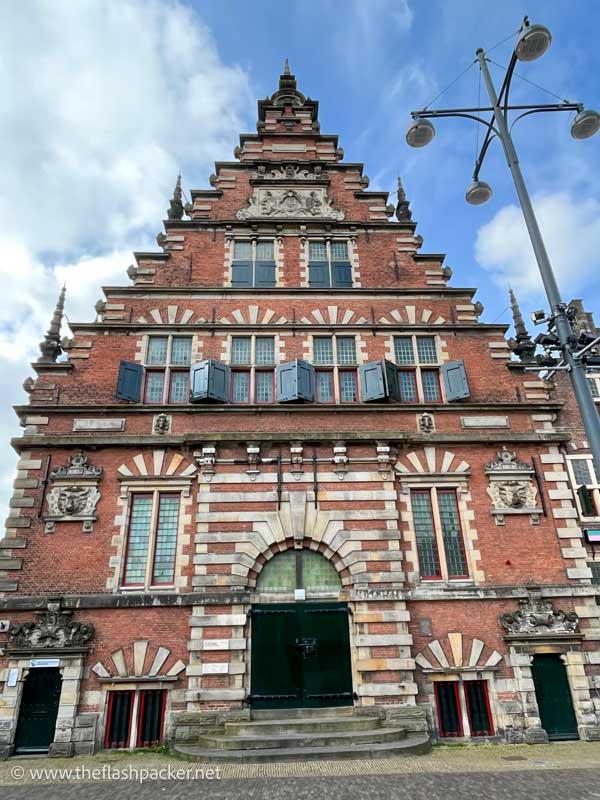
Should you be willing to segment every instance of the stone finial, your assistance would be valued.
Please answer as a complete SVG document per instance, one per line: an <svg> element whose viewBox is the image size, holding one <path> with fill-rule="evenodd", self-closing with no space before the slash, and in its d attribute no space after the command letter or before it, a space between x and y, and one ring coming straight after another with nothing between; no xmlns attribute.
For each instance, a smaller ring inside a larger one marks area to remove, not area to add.
<svg viewBox="0 0 600 800"><path fill-rule="evenodd" d="M184 210L182 199L181 178L181 174L179 174L177 179L172 198L170 201L170 206L167 212L168 218L170 220L181 220L183 216Z"/></svg>
<svg viewBox="0 0 600 800"><path fill-rule="evenodd" d="M400 176L397 176L397 196L398 194L396 209L396 217L398 221L410 221L412 217L412 213L410 210L409 205Z"/></svg>
<svg viewBox="0 0 600 800"><path fill-rule="evenodd" d="M47 332L43 340L39 345L41 353L38 363L49 363L56 362L59 355L63 352L60 341L60 332L63 314L66 291L66 283L62 288Z"/></svg>
<svg viewBox="0 0 600 800"><path fill-rule="evenodd" d="M529 334L524 322L518 302L511 287L509 290L510 301L516 338L509 340L509 345L512 351L523 361L532 361L536 346Z"/></svg>
<svg viewBox="0 0 600 800"><path fill-rule="evenodd" d="M284 61L284 66L283 75L290 76L291 72L288 59L287 56Z"/></svg>

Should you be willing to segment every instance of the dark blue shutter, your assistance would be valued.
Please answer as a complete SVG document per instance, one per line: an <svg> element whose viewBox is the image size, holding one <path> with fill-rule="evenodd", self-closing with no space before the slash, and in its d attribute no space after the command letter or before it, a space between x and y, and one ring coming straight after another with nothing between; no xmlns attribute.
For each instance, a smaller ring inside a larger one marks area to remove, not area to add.
<svg viewBox="0 0 600 800"><path fill-rule="evenodd" d="M141 389L143 374L143 367L138 363L121 360L119 368L116 396L121 399L137 402L141 400Z"/></svg>
<svg viewBox="0 0 600 800"><path fill-rule="evenodd" d="M342 288L352 288L352 267L350 263L338 262L334 262L332 265L332 276L333 280L332 283L333 287Z"/></svg>
<svg viewBox="0 0 600 800"><path fill-rule="evenodd" d="M330 286L329 277L329 266L328 262L311 262L309 265L309 288L327 288Z"/></svg>
<svg viewBox="0 0 600 800"><path fill-rule="evenodd" d="M397 401L401 399L398 378L398 370L395 364L385 360L384 363L388 397Z"/></svg>
<svg viewBox="0 0 600 800"><path fill-rule="evenodd" d="M315 383L314 378L314 367L309 363L302 360L297 360L297 384L298 398L310 402L314 401L314 387Z"/></svg>
<svg viewBox="0 0 600 800"><path fill-rule="evenodd" d="M310 401L314 401L314 369L312 365L307 362L301 360L297 360L276 366L276 397L278 402L291 402L301 400Z"/></svg>
<svg viewBox="0 0 600 800"><path fill-rule="evenodd" d="M445 396L447 401L453 401L468 398L470 394L468 383L463 360L455 360L447 363L441 366L441 373L445 390Z"/></svg>
<svg viewBox="0 0 600 800"><path fill-rule="evenodd" d="M375 361L359 366L359 375L361 399L362 402L370 402L385 399L387 395L384 369L384 365L382 361Z"/></svg>
<svg viewBox="0 0 600 800"><path fill-rule="evenodd" d="M270 261L256 261L256 281L255 283L256 287L267 288L271 288L276 286L276 266L274 262Z"/></svg>
<svg viewBox="0 0 600 800"><path fill-rule="evenodd" d="M251 261L237 261L232 263L232 287L239 288L253 287L253 267Z"/></svg>
<svg viewBox="0 0 600 800"><path fill-rule="evenodd" d="M208 359L192 365L190 369L190 402L201 402L207 400L213 400L223 402L227 402L229 398L229 386L230 370L228 366L218 361Z"/></svg>

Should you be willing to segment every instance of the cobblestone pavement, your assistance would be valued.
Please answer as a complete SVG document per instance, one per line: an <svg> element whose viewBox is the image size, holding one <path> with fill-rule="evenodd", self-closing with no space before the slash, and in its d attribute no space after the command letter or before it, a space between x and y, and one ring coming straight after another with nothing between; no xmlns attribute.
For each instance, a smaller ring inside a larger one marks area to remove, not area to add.
<svg viewBox="0 0 600 800"><path fill-rule="evenodd" d="M490 746L436 747L431 755L408 758L394 758L370 761L313 762L266 765L210 765L184 761L162 754L101 753L93 757L71 759L23 758L0 762L0 799L5 800L100 800L156 800L167 797L171 800L309 800L389 800L398 798L416 800L472 800L600 800L600 743L579 742L536 746Z"/></svg>

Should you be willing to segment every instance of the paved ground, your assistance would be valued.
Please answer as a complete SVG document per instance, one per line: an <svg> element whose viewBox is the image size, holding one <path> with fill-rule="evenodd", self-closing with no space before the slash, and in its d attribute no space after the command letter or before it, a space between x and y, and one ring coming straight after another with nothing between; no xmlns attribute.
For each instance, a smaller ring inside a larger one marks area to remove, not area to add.
<svg viewBox="0 0 600 800"><path fill-rule="evenodd" d="M220 765L211 769L210 765L185 762L165 755L112 753L77 759L12 759L0 763L0 797L4 800L116 800L193 800L340 800L389 800L398 798L414 800L548 800L600 800L600 743L577 743L534 746L486 746L438 747L428 756L367 761L316 762L269 765Z"/></svg>

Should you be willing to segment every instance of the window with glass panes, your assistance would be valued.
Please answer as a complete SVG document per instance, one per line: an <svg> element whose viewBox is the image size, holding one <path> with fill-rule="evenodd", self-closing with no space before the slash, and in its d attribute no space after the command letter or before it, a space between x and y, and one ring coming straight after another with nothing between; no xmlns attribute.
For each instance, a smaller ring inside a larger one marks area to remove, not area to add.
<svg viewBox="0 0 600 800"><path fill-rule="evenodd" d="M459 681L455 680L439 681L434 682L439 734L441 738L459 738L465 736L490 736L494 734L494 729L489 699L488 682L484 680L471 680ZM463 707L466 711L466 719L463 713Z"/></svg>
<svg viewBox="0 0 600 800"><path fill-rule="evenodd" d="M567 457L567 463L572 482L576 490L576 501L581 517L587 517L600 518L600 476L594 468L593 456L585 456Z"/></svg>
<svg viewBox="0 0 600 800"><path fill-rule="evenodd" d="M339 403L353 403L358 401L358 395L356 366L357 360L355 336L337 336L313 336L313 361L315 368L316 402L331 403L335 401L335 387L337 383Z"/></svg>
<svg viewBox="0 0 600 800"><path fill-rule="evenodd" d="M419 571L421 579L455 579L468 577L468 568L455 489L434 488L428 489L416 489L411 491L411 503L419 566Z"/></svg>
<svg viewBox="0 0 600 800"><path fill-rule="evenodd" d="M589 385L592 395L595 400L600 400L600 375L596 374L592 374L587 376L588 385Z"/></svg>
<svg viewBox="0 0 600 800"><path fill-rule="evenodd" d="M276 360L275 353L275 337L271 336L232 336L230 344L231 385L231 400L235 403L247 403L252 402L260 404L274 402L274 368Z"/></svg>
<svg viewBox="0 0 600 800"><path fill-rule="evenodd" d="M394 350L396 363L400 368L398 372L398 382L401 400L405 402L440 402L442 398L440 388L439 365L436 336L405 335L394 337Z"/></svg>
<svg viewBox="0 0 600 800"><path fill-rule="evenodd" d="M149 336L146 349L144 402L152 404L173 403L187 403L189 399L189 368L191 363L192 343L192 336L162 335L160 336Z"/></svg>
<svg viewBox="0 0 600 800"><path fill-rule="evenodd" d="M175 562L179 521L180 496L176 493L155 492L131 495L128 534L122 581L123 586L150 586L173 585L175 577Z"/></svg>
<svg viewBox="0 0 600 800"><path fill-rule="evenodd" d="M350 260L347 241L309 241L308 245L309 267L309 286L313 288L325 288L329 287L344 288L351 288L353 284L352 277L352 266Z"/></svg>
<svg viewBox="0 0 600 800"><path fill-rule="evenodd" d="M276 286L276 268L274 250L274 242L270 240L254 240L250 241L236 240L234 246L231 274L232 287L241 288L248 287L271 288Z"/></svg>

